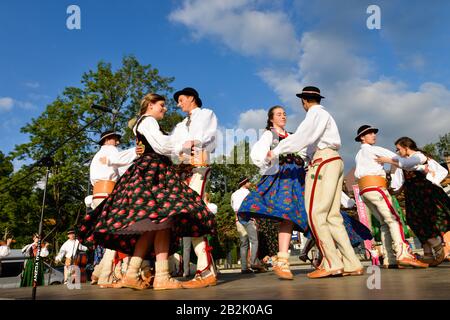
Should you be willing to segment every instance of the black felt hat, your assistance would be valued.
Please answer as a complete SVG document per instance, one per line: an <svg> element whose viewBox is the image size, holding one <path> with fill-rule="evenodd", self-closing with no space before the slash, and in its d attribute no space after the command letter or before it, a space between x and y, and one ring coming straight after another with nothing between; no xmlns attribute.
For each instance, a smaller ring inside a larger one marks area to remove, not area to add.
<svg viewBox="0 0 450 320"><path fill-rule="evenodd" d="M322 99L325 98L321 95L320 94L320 89L316 87L312 86L306 86L308 87L304 87L301 93L296 94L297 97L302 98L306 98L304 99L311 98L318 98Z"/></svg>
<svg viewBox="0 0 450 320"><path fill-rule="evenodd" d="M202 107L202 101L199 96L198 92L193 88L189 87L187 87L179 91L177 91L174 95L174 99L176 103L178 103L178 99L180 95L182 95L191 96L195 98L198 107Z"/></svg>
<svg viewBox="0 0 450 320"><path fill-rule="evenodd" d="M377 133L379 130L376 128L369 125L362 125L357 131L357 136L355 137L355 141L360 142L361 140L361 136L367 134L371 132Z"/></svg>
<svg viewBox="0 0 450 320"><path fill-rule="evenodd" d="M115 136L120 140L121 136L121 135L113 131L109 130L104 132L101 135L101 137L98 143L99 145L103 145L105 139L108 138Z"/></svg>

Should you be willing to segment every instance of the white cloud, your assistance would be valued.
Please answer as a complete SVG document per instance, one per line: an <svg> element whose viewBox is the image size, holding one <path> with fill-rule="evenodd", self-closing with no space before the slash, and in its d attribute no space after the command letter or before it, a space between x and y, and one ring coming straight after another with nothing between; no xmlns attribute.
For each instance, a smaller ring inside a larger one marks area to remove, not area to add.
<svg viewBox="0 0 450 320"><path fill-rule="evenodd" d="M426 64L426 60L423 55L419 54L411 54L413 55L406 56L403 63L402 61L399 65L400 68L406 70L411 68L415 70L416 71L421 72L425 70Z"/></svg>
<svg viewBox="0 0 450 320"><path fill-rule="evenodd" d="M36 110L37 108L33 103L26 101L15 101L18 107L25 110Z"/></svg>
<svg viewBox="0 0 450 320"><path fill-rule="evenodd" d="M327 0L321 0L312 7L307 18L318 22L309 31L302 34L300 42L296 40L294 25L287 14L278 9L272 12L255 10L256 1L235 0L223 2L211 1L185 0L182 8L172 13L169 19L184 24L198 38L210 37L220 41L225 45L246 56L260 56L260 52L266 51L267 67L259 71L258 75L279 97L283 104L288 107L288 130L294 131L305 115L295 94L305 85L315 85L320 87L325 98L323 103L336 119L343 143L342 154L346 163L347 170L354 165L354 156L360 146L353 140L357 128L363 124L372 124L380 128L378 144L392 149L395 138L406 135L414 139L420 145L435 141L450 130L450 89L438 83L426 82L413 89L401 80L385 77L382 70L378 70L371 49L387 40L394 49L394 54L400 52L403 45L393 40L402 37L404 42L417 44L420 25L413 30L414 35L409 34L408 27L414 19L405 14L400 28L395 23L400 4L395 6L389 2L382 2L383 27L373 47L367 38L365 3L355 0L349 5L349 10L338 10L342 4ZM242 128L260 128L265 126L267 110L251 109L240 114L237 124ZM419 51L409 50L405 57L402 67L422 71L426 66L426 56ZM283 44L283 55L265 47L264 39L274 48ZM286 69L286 62L282 69L273 58L282 59L292 63L291 69ZM422 6L414 6L412 16L420 15ZM274 32L274 25L281 25L286 32ZM247 19L252 16L268 17L260 20L261 25L254 19ZM306 1L296 1L297 8L299 3L310 6ZM386 74L393 74L387 68Z"/></svg>
<svg viewBox="0 0 450 320"><path fill-rule="evenodd" d="M8 97L4 97L0 98L0 111L9 111L11 110L13 105L14 105L14 100L12 98Z"/></svg>
<svg viewBox="0 0 450 320"><path fill-rule="evenodd" d="M0 98L0 112L3 111L7 112L12 110L13 106L16 106L22 109L27 110L36 110L37 108L33 103L26 101L21 101L8 97L2 97L4 98Z"/></svg>
<svg viewBox="0 0 450 320"><path fill-rule="evenodd" d="M38 82L34 81L28 81L30 82L26 82L25 85L27 87L34 89L36 89L40 87L40 84Z"/></svg>
<svg viewBox="0 0 450 320"><path fill-rule="evenodd" d="M327 35L320 33L305 33L302 39L302 51L296 70L281 71L273 69L267 69L259 73L262 79L275 91L282 101L294 111L298 110L298 98L294 95L305 85L315 85L321 88L323 94L326 98L321 102L332 114L336 120L340 131L343 147L341 151L348 169L354 165L354 158L359 146L353 139L357 128L364 124L371 124L380 128L380 137L377 144L393 149L393 142L400 136L410 136L420 145L435 141L450 130L450 91L443 85L436 83L425 83L415 90L411 90L404 82L380 77L374 81L368 79L372 71L369 61L359 57L348 50L345 42L333 42ZM301 114L297 114L298 123L305 118ZM420 67L420 57L417 57L416 66Z"/></svg>
<svg viewBox="0 0 450 320"><path fill-rule="evenodd" d="M197 39L208 37L219 40L234 51L247 56L267 56L272 58L293 60L298 53L299 45L293 25L289 22L289 18L283 11L264 11L255 9L259 1L249 0L211 0L207 1L197 0L185 0L182 7L172 12L169 17L171 21L183 24L192 31L192 36Z"/></svg>
<svg viewBox="0 0 450 320"><path fill-rule="evenodd" d="M239 115L238 126L239 129L247 130L248 129L254 129L258 130L266 127L267 119L267 114L268 110L260 109L251 109L244 112Z"/></svg>

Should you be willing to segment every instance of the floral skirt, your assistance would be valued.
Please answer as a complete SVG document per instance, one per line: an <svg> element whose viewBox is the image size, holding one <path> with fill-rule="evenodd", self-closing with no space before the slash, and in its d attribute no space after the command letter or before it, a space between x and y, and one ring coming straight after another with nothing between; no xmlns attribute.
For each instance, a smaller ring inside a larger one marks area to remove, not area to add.
<svg viewBox="0 0 450 320"><path fill-rule="evenodd" d="M113 191L95 210L87 214L78 227L79 240L88 246L101 245L107 248L120 251L127 254L132 254L137 241L143 232L168 228L173 230L172 235L197 237L215 233L215 223L214 214L209 211L199 195L183 182L168 158L154 153L145 154L136 160L117 182Z"/></svg>
<svg viewBox="0 0 450 320"><path fill-rule="evenodd" d="M305 172L303 168L294 163L281 165L277 174L263 176L256 187L256 191L251 191L244 200L241 205L238 214L242 219L247 220L251 217L260 218L271 218L279 221L288 220L294 223L294 229L307 234L309 233L307 214L305 209L304 200L304 194Z"/></svg>
<svg viewBox="0 0 450 320"><path fill-rule="evenodd" d="M262 177L256 188L256 191L251 191L247 196L242 203L238 213L241 218L247 220L251 217L260 218L270 218L278 221L287 220L294 222L294 229L303 233L305 237L310 238L311 234L308 224L308 218L304 202L305 169L295 164L289 163L280 166L279 172L274 175L267 175ZM345 212L341 212L344 220L344 225L353 246L357 246L361 241L372 239L371 231L357 220L352 218Z"/></svg>
<svg viewBox="0 0 450 320"><path fill-rule="evenodd" d="M450 199L443 189L435 185L424 178L418 177L405 181L405 190L406 218L409 226L423 244L430 238L441 236L449 230L450 216Z"/></svg>
<svg viewBox="0 0 450 320"><path fill-rule="evenodd" d="M353 247L356 247L365 240L371 240L373 237L370 230L367 227L357 220L353 218L345 211L340 211L343 218L344 224L351 243Z"/></svg>

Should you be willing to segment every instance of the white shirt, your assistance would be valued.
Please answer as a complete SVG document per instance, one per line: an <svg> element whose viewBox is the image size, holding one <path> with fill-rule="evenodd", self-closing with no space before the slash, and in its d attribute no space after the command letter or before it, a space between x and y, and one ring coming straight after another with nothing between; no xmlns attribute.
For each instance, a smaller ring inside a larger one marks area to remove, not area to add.
<svg viewBox="0 0 450 320"><path fill-rule="evenodd" d="M207 206L210 211L214 214L217 214L218 210L218 208L216 204L212 203L207 203Z"/></svg>
<svg viewBox="0 0 450 320"><path fill-rule="evenodd" d="M218 120L216 116L212 110L204 108L195 108L191 113L189 118L188 116L181 122L177 124L171 134L172 140L175 146L174 152L177 156L182 150L182 146L186 141L197 140L201 142L201 147L194 147L195 152L203 148L210 153L214 152L216 145L216 140ZM190 125L187 125L190 117Z"/></svg>
<svg viewBox="0 0 450 320"><path fill-rule="evenodd" d="M409 171L424 171L426 168L425 162L426 164L427 162L429 171L426 175L426 179L438 186L442 187L440 184L443 179L448 175L448 170L441 166L433 159L429 159L421 152L418 151L407 157L401 157L397 155L391 158L398 160L398 164L400 168ZM391 185L397 190L402 186L404 182L404 178L403 174L394 176ZM400 173L402 171L399 169Z"/></svg>
<svg viewBox="0 0 450 320"><path fill-rule="evenodd" d="M250 192L247 188L243 187L241 187L241 188L235 191L231 196L231 205L233 209L236 213L238 212L240 207L242 203L246 197Z"/></svg>
<svg viewBox="0 0 450 320"><path fill-rule="evenodd" d="M271 175L276 174L279 170L279 165L277 157L271 162L266 159L267 154L271 147L275 142L275 145L280 140L274 141L274 137L272 131L266 130L257 142L253 146L250 153L250 157L253 163L260 168L260 175ZM299 156L306 159L306 148L299 152Z"/></svg>
<svg viewBox="0 0 450 320"><path fill-rule="evenodd" d="M90 167L90 180L92 185L96 185L94 183L100 180L104 180L117 181L120 175L119 168L122 167L128 168L137 156L136 153L135 148L131 148L123 151L119 151L117 147L112 145L103 145L93 158ZM103 157L107 157L107 163L103 165L99 159Z"/></svg>
<svg viewBox="0 0 450 320"><path fill-rule="evenodd" d="M420 166L427 162L427 157L422 153L417 151L409 156L404 158L397 155L392 156L391 158L396 159L398 160L399 166L399 167L408 171L423 171L424 167Z"/></svg>
<svg viewBox="0 0 450 320"><path fill-rule="evenodd" d="M5 245L1 245L3 246L0 246L0 258L9 255L10 251L10 250L9 246Z"/></svg>
<svg viewBox="0 0 450 320"><path fill-rule="evenodd" d="M33 249L33 245L35 245L35 243L31 243L22 248L22 252L25 256L30 257L31 257L31 253ZM40 257L47 257L49 254L49 252L47 248L41 245ZM37 247L37 242L36 245Z"/></svg>
<svg viewBox="0 0 450 320"><path fill-rule="evenodd" d="M357 154L355 158L356 163L355 176L358 180L359 179L365 176L379 176L386 177L386 173L382 164L377 163L375 160L378 156L387 157L391 158L396 157L395 153L387 149L381 147L368 144L361 144L361 148Z"/></svg>
<svg viewBox="0 0 450 320"><path fill-rule="evenodd" d="M345 208L350 208L354 207L356 203L355 202L352 198L348 197L347 194L345 194L342 190L341 195L341 205Z"/></svg>
<svg viewBox="0 0 450 320"><path fill-rule="evenodd" d="M322 105L313 105L307 112L305 119L300 124L295 133L282 140L273 151L275 157L281 154L288 153L295 153L300 151L307 147L308 153L308 157L312 158L314 152L318 149L330 148L337 151L341 146L341 140L337 126L331 115L326 111Z"/></svg>
<svg viewBox="0 0 450 320"><path fill-rule="evenodd" d="M62 245L58 254L55 258L55 261L61 261L63 257L67 258L71 258L74 257L77 251L86 251L89 249L88 248L80 244L78 240L73 240L69 239Z"/></svg>
<svg viewBox="0 0 450 320"><path fill-rule="evenodd" d="M143 135L144 135L147 141L151 146L156 153L170 157L172 155L174 146L171 140L171 137L162 133L159 125L156 119L151 116L146 116L140 123L138 128L134 127L133 130L136 135L136 130Z"/></svg>

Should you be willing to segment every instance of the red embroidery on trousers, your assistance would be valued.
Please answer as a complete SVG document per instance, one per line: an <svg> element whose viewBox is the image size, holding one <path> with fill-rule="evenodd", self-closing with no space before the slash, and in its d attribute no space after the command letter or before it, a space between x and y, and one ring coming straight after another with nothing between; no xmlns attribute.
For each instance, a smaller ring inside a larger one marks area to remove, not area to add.
<svg viewBox="0 0 450 320"><path fill-rule="evenodd" d="M313 186L312 186L310 198L309 211L308 213L311 226L311 230L313 233L315 238L316 238L319 249L321 251L322 255L328 262L330 269L332 269L330 261L326 256L322 246L321 243L320 238L319 238L313 223L312 215L314 196L316 185L321 168L326 164L333 161L338 160L342 160L341 157L337 156L339 157L335 157L322 161L319 165L316 171L314 178Z"/></svg>
<svg viewBox="0 0 450 320"><path fill-rule="evenodd" d="M406 243L406 240L404 236L404 232L402 224L400 218L397 214L397 213L390 203L387 197L383 191L380 187L368 187L370 188L366 188L360 192L361 197L364 193L372 191L376 191L380 193L382 196L389 209L395 218L399 225L401 237L403 242Z"/></svg>

